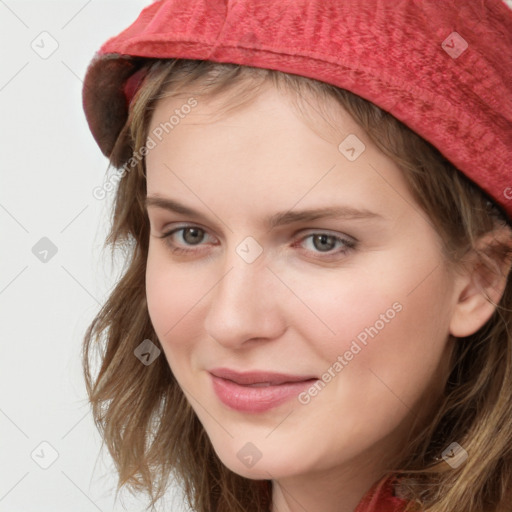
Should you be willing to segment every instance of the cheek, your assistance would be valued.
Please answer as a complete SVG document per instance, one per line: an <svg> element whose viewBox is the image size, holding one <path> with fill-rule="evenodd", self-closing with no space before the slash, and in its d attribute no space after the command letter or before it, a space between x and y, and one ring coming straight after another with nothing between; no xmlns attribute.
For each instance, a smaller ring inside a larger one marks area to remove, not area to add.
<svg viewBox="0 0 512 512"><path fill-rule="evenodd" d="M169 258L161 248L153 248L150 243L146 271L146 291L149 315L154 328L170 363L179 355L179 351L190 350L191 346L190 340L194 338L199 331L200 324L191 321L199 310L201 301L216 282L206 276L199 276L197 269L190 265L169 264Z"/></svg>
<svg viewBox="0 0 512 512"><path fill-rule="evenodd" d="M398 259L396 255L374 267L366 266L364 272L350 268L334 277L297 280L293 282L294 290L309 308L301 307L290 318L293 325L300 331L299 338L309 341L308 350L314 351L318 361L323 361L324 368L317 368L328 382L329 391L321 393L325 400L334 400L347 406L367 403L374 411L383 410L382 418L389 417L389 409L395 409L401 416L420 399L425 392L441 386L449 365L449 347L448 340L450 288L447 275L436 264L436 257L425 253L422 258L402 258L412 263L400 265L400 272L394 262Z"/></svg>

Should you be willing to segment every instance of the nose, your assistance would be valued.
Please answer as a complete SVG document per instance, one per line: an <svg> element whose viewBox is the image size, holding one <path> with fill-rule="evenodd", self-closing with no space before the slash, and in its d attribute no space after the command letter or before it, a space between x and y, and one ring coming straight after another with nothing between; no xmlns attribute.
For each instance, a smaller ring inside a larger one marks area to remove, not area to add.
<svg viewBox="0 0 512 512"><path fill-rule="evenodd" d="M279 298L280 292L278 282L266 266L264 261L248 263L234 259L231 266L209 296L204 326L207 333L220 344L230 349L243 348L248 341L276 339L283 334L287 327L283 307L283 302Z"/></svg>

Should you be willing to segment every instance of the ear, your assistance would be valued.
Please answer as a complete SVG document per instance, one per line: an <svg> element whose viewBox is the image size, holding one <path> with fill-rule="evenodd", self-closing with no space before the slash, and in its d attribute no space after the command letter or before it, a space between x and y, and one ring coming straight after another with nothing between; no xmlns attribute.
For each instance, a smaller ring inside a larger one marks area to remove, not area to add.
<svg viewBox="0 0 512 512"><path fill-rule="evenodd" d="M512 232L508 226L504 226L480 238L471 254L470 260L465 265L465 270L461 273L458 282L457 299L450 323L450 333L456 337L465 337L475 333L491 318L504 292L507 282L508 275L511 269L512 257ZM503 249L508 246L508 251Z"/></svg>

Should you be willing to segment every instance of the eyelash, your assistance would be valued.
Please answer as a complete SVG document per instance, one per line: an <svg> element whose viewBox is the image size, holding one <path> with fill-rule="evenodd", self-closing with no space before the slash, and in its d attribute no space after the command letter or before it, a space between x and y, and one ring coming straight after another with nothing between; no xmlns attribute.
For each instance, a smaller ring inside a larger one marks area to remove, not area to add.
<svg viewBox="0 0 512 512"><path fill-rule="evenodd" d="M335 256L344 255L355 249L357 242L353 239L343 238L339 236L332 234L327 231L319 231L315 232L312 232L293 243L292 248L302 244L305 240L312 239L316 235L325 235L333 238L336 244L343 244L345 248L334 251L312 251L322 256L326 259ZM177 246L171 242L172 236L179 232L183 232L188 229L199 229L205 236L209 236L206 230L196 225L187 225L172 230L158 237L165 240L166 244L171 248L173 254L190 254L198 251L191 249L185 249ZM201 241L197 246L203 245ZM190 247L194 247L194 245L190 245Z"/></svg>

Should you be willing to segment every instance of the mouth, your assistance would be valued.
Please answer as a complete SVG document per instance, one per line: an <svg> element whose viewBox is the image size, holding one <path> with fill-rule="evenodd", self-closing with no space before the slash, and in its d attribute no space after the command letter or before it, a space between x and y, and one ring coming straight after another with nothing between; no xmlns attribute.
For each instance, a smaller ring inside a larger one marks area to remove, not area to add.
<svg viewBox="0 0 512 512"><path fill-rule="evenodd" d="M228 380L240 385L249 386L272 386L291 383L308 381L309 380L316 379L316 377L312 375L294 375L274 372L262 371L239 372L237 371L225 368L219 368L209 371L213 376Z"/></svg>
<svg viewBox="0 0 512 512"><path fill-rule="evenodd" d="M295 397L306 388L319 379L308 374L303 376L261 371L243 372L238 372L228 369L214 369L209 372L214 392L222 403L233 410L249 413L260 413L276 407Z"/></svg>

